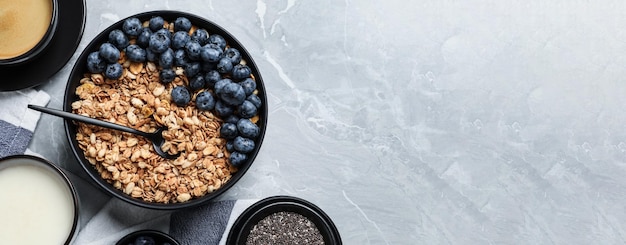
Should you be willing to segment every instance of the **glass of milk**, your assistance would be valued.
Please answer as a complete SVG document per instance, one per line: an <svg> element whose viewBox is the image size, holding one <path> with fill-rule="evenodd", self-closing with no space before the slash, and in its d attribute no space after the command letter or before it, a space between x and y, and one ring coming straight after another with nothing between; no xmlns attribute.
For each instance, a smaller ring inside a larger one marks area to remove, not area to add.
<svg viewBox="0 0 626 245"><path fill-rule="evenodd" d="M17 155L0 158L0 244L69 244L77 232L78 214L78 201L75 188L61 169L44 159L38 157L25 155Z"/></svg>

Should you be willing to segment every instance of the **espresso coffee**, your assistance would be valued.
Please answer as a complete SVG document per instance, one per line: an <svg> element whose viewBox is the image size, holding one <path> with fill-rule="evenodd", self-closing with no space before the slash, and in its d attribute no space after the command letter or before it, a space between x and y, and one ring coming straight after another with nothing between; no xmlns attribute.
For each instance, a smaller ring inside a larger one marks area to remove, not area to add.
<svg viewBox="0 0 626 245"><path fill-rule="evenodd" d="M36 46L45 35L51 23L53 10L53 5L51 0L0 0L0 59L10 59L21 55L29 51Z"/></svg>

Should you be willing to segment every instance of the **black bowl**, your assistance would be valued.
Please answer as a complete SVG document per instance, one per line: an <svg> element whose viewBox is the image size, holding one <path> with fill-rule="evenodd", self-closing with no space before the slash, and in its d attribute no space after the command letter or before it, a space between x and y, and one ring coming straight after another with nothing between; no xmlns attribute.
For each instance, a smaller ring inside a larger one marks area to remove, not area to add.
<svg viewBox="0 0 626 245"><path fill-rule="evenodd" d="M221 35L231 47L235 47L240 51L242 59L246 61L252 72L255 78L258 95L262 102L262 106L258 109L259 120L257 124L260 130L259 136L255 140L255 149L249 153L246 162L239 167L237 172L232 175L230 180L223 185L218 189L201 197L180 203L168 203L168 204L148 202L132 197L117 189L100 177L100 175L90 162L86 158L76 139L77 125L70 121L65 121L65 131L72 150L80 165L97 185L111 195L129 203L146 208L164 210L173 210L187 208L197 206L208 202L217 197L229 189L244 175L251 165L259 152L265 133L267 118L267 102L265 89L262 77L252 57L239 41L232 35L224 29L213 22L198 16L183 12L175 11L154 11L141 13L126 18L135 17L142 21L148 20L154 16L159 16L168 21L172 21L179 17L185 17L189 19L193 25L206 29L211 34L215 33ZM100 45L108 40L108 34L115 29L121 29L125 18L107 28L94 38L86 47L77 60L71 72L65 93L63 109L68 112L72 112L71 104L79 98L75 95L75 91L85 73L88 73L86 62L89 53L98 50Z"/></svg>
<svg viewBox="0 0 626 245"><path fill-rule="evenodd" d="M72 226L67 235L64 244L70 244L78 233L79 225L79 217L80 213L79 207L80 205L77 192L74 185L61 168L49 161L40 157L29 155L11 155L1 158L0 159L0 171L9 168L19 166L27 166L36 167L45 171L51 176L53 176L65 185L70 195L71 201L73 205L73 214ZM45 205L39 206L43 208L48 212L59 212L59 210L53 210ZM38 234L39 231L33 227L29 227L31 234ZM28 217L33 218L31 214L23 216L28 219ZM4 212L11 212L11 210L4 210ZM56 225L61 225L57 220ZM13 190L18 192L21 190L17 189ZM25 237L24 239L29 239Z"/></svg>
<svg viewBox="0 0 626 245"><path fill-rule="evenodd" d="M171 245L179 245L181 244L172 237L167 234L160 231L154 230L139 230L141 231L136 231L129 234L120 239L115 245L124 245L133 244L136 239L141 236L145 236L153 238L155 242L155 245L161 245L165 243L169 243Z"/></svg>
<svg viewBox="0 0 626 245"><path fill-rule="evenodd" d="M248 207L234 222L228 235L226 244L233 245L241 245L245 244L252 228L260 221L271 214L284 211L297 213L307 218L312 221L320 232L324 240L324 244L331 245L341 245L342 243L339 232L329 216L318 207L312 203L297 197L285 196L272 196L264 199Z"/></svg>
<svg viewBox="0 0 626 245"><path fill-rule="evenodd" d="M40 41L32 48L28 51L24 53L14 57L5 59L0 59L0 66L14 67L20 65L25 64L38 57L43 51L47 49L56 32L58 20L58 0L51 0L51 4L52 12L50 23L46 32Z"/></svg>

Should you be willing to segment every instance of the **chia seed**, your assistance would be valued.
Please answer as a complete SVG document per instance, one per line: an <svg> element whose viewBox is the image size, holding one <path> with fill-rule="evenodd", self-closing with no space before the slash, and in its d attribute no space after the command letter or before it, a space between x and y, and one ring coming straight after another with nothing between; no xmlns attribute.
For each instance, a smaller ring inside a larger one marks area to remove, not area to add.
<svg viewBox="0 0 626 245"><path fill-rule="evenodd" d="M302 244L323 245L324 243L323 238L319 230L311 220L300 214L293 212L287 212L283 211L270 214L254 225L249 234L246 241L246 245L269 244L285 245L288 244Z"/></svg>

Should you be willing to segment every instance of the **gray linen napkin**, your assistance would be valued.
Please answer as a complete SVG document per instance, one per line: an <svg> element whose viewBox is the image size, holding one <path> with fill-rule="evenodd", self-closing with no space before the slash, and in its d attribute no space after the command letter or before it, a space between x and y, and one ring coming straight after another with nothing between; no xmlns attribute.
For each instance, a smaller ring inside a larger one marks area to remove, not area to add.
<svg viewBox="0 0 626 245"><path fill-rule="evenodd" d="M134 231L147 229L160 231L170 234L183 245L198 245L225 244L228 233L234 222L243 211L258 200L254 199L226 200L211 202L203 206L177 211L163 211L147 209L131 205L118 199L113 198L95 215L88 221L72 244L89 245L109 245L114 244L124 236Z"/></svg>
<svg viewBox="0 0 626 245"><path fill-rule="evenodd" d="M182 244L197 244L202 242L204 244L218 244L225 230L228 220L231 215L231 211L235 203L234 199L225 201L215 202L208 205L188 210L173 213L170 220L170 234L178 240Z"/></svg>
<svg viewBox="0 0 626 245"><path fill-rule="evenodd" d="M44 106L49 102L50 97L46 92L33 89L25 89L17 91L0 92L0 157L19 154L33 154L27 148L41 114L41 113L27 108L27 104L32 104Z"/></svg>

